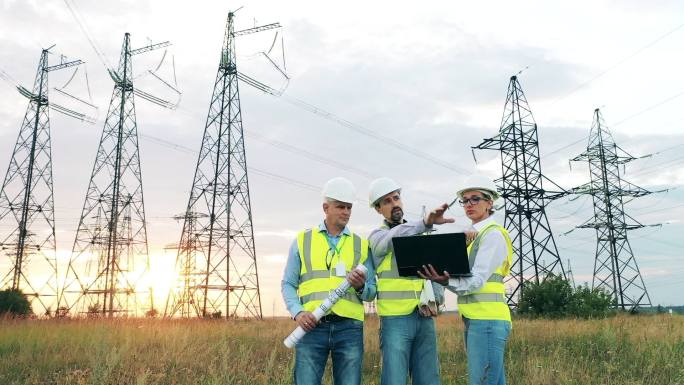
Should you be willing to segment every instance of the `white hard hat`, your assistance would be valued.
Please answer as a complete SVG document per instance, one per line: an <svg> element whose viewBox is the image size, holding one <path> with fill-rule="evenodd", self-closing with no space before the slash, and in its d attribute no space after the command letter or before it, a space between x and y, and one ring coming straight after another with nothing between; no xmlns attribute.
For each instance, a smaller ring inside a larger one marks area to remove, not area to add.
<svg viewBox="0 0 684 385"><path fill-rule="evenodd" d="M341 202L353 204L356 198L356 191L351 181L345 178L341 177L337 177L327 181L323 188L322 194L324 198L330 198Z"/></svg>
<svg viewBox="0 0 684 385"><path fill-rule="evenodd" d="M383 177L375 180L370 184L369 189L369 203L370 207L374 207L375 203L381 198L387 194L392 192L401 190L401 186L393 180L387 177Z"/></svg>
<svg viewBox="0 0 684 385"><path fill-rule="evenodd" d="M462 198L464 192L469 191L477 190L481 190L488 193L492 196L492 200L497 200L500 196L495 185L492 181L487 178L480 175L472 175L465 180L464 187L460 189L457 193L458 197Z"/></svg>

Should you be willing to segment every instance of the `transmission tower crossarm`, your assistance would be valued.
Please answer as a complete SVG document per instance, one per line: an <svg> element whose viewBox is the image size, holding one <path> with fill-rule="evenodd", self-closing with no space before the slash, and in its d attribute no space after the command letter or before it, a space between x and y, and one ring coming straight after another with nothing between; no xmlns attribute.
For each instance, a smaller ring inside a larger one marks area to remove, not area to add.
<svg viewBox="0 0 684 385"><path fill-rule="evenodd" d="M238 79L247 84L262 92L278 97L282 95L282 92L278 91L267 85L241 72L237 71L237 75Z"/></svg>
<svg viewBox="0 0 684 385"><path fill-rule="evenodd" d="M585 151L585 152L582 153L570 159L570 162L575 162L586 161L590 159L593 155L590 153Z"/></svg>
<svg viewBox="0 0 684 385"><path fill-rule="evenodd" d="M570 188L570 192L573 194L591 194L594 190L591 183L590 184L589 182L571 189Z"/></svg>
<svg viewBox="0 0 684 385"><path fill-rule="evenodd" d="M651 194L652 192L641 187L635 185L631 183L621 179L621 188L618 192L620 195L625 196L640 197Z"/></svg>
<svg viewBox="0 0 684 385"><path fill-rule="evenodd" d="M577 226L577 228L588 228L597 229L604 228L609 226L613 229L626 230L633 230L645 227L647 226L639 223L631 224L624 223L620 224L615 224L611 225L610 223L606 222L598 222L594 221L592 222L587 222L581 225ZM630 219L634 219L631 216Z"/></svg>
<svg viewBox="0 0 684 385"><path fill-rule="evenodd" d="M152 51L158 49L170 46L172 42L168 41L167 41L159 43L153 44L143 47L132 50L130 52L131 55L135 55L144 53Z"/></svg>
<svg viewBox="0 0 684 385"><path fill-rule="evenodd" d="M47 67L46 71L50 72L52 71L59 70L71 67L80 65L85 63L81 60L75 60L68 62L59 64Z"/></svg>
<svg viewBox="0 0 684 385"><path fill-rule="evenodd" d="M559 191L553 191L545 189L544 190L545 198L550 200L554 200L568 195L570 194L570 191L565 189L557 184L552 180L544 175L542 175L542 179L546 181L556 187Z"/></svg>
<svg viewBox="0 0 684 385"><path fill-rule="evenodd" d="M500 150L501 148L501 143L504 142L500 139L496 139L498 135L497 136L490 138L483 139L481 143L476 146L472 146L471 149L474 150L478 149L479 150Z"/></svg>
<svg viewBox="0 0 684 385"><path fill-rule="evenodd" d="M255 27L243 30L232 32L232 36L234 36L234 37L247 35L264 31L279 28L281 27L280 23L276 22L277 23L273 23L265 25Z"/></svg>
<svg viewBox="0 0 684 385"><path fill-rule="evenodd" d="M16 86L17 89L20 94L31 100L38 101L42 98L22 86ZM47 102L47 99L43 97L43 102Z"/></svg>
<svg viewBox="0 0 684 385"><path fill-rule="evenodd" d="M80 121L92 124L96 121L91 117L77 111L52 103L50 103L50 107L54 110L66 116L71 117Z"/></svg>
<svg viewBox="0 0 684 385"><path fill-rule="evenodd" d="M589 148L584 152L573 158L569 160L573 161L586 161L600 158L600 149L596 146L594 146ZM637 159L639 159L629 155L618 155L616 152L614 155L606 154L603 155L607 161L609 161L614 164L625 164Z"/></svg>

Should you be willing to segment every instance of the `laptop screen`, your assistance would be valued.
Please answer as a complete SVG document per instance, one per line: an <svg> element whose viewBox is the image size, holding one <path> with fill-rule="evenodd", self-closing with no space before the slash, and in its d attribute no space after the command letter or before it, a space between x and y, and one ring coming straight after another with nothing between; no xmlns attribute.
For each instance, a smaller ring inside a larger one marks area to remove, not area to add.
<svg viewBox="0 0 684 385"><path fill-rule="evenodd" d="M453 277L471 276L464 233L446 233L442 234L422 235L399 237L392 238L394 253L400 277L417 277L417 271L421 270L423 265L431 264L439 274L446 270Z"/></svg>

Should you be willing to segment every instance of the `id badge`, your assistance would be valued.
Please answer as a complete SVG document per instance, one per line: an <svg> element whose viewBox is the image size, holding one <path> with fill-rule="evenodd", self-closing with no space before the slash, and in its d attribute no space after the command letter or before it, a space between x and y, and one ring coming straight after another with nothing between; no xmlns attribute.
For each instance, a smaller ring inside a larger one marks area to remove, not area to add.
<svg viewBox="0 0 684 385"><path fill-rule="evenodd" d="M345 277L346 275L346 266L344 262L340 261L335 267L335 275L338 277Z"/></svg>

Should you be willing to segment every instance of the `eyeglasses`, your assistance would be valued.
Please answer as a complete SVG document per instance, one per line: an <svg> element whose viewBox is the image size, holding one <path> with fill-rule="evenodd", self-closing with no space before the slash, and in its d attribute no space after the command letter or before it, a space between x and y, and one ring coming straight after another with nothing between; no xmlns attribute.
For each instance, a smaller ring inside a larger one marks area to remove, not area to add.
<svg viewBox="0 0 684 385"><path fill-rule="evenodd" d="M469 203L472 205L477 205L480 201L485 200L485 198L477 196L474 197L466 199L463 199L458 201L461 206L465 206Z"/></svg>

